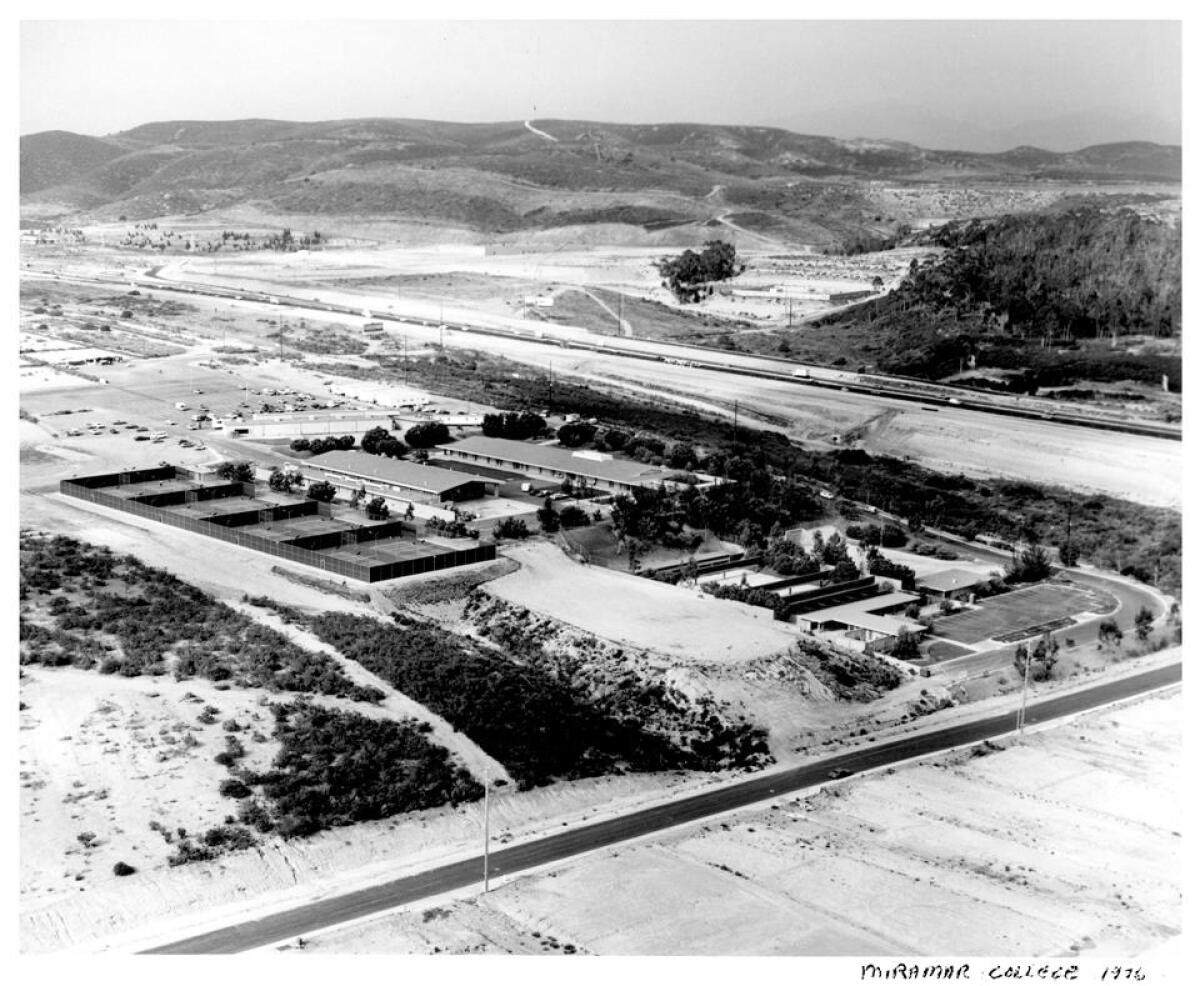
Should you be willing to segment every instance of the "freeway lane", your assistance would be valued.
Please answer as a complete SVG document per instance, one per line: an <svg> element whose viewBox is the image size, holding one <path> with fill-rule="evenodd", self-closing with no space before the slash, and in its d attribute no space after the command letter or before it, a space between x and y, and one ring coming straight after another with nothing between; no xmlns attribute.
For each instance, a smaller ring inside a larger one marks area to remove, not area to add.
<svg viewBox="0 0 1200 986"><path fill-rule="evenodd" d="M869 747L714 790L494 852L489 858L492 876L508 875L704 818L814 786L828 780L831 770L855 773L1010 733L1015 725L1013 711L919 735ZM326 927L480 883L483 858L475 857L361 890L147 950L144 954L236 953L302 935ZM1030 704L1026 722L1035 725L1177 683L1183 675L1178 663Z"/></svg>

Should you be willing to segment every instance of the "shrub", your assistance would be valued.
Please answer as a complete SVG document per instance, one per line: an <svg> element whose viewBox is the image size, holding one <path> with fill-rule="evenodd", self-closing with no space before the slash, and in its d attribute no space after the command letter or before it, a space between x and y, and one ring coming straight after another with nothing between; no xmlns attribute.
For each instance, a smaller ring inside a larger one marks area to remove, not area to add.
<svg viewBox="0 0 1200 986"><path fill-rule="evenodd" d="M249 787L239 780L235 778L229 778L222 781L219 788L219 793L223 796L238 799L249 797L252 792Z"/></svg>
<svg viewBox="0 0 1200 986"><path fill-rule="evenodd" d="M493 535L497 540L506 539L524 539L529 537L530 533L525 521L511 517L506 517L493 528Z"/></svg>
<svg viewBox="0 0 1200 986"><path fill-rule="evenodd" d="M135 867L122 861L118 861L113 867L113 872L115 876L122 877L135 874L137 870Z"/></svg>

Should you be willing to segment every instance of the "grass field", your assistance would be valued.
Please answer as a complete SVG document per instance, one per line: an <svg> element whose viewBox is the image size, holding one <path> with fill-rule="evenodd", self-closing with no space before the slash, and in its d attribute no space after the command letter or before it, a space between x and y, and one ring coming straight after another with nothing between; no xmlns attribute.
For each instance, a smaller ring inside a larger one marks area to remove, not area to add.
<svg viewBox="0 0 1200 986"><path fill-rule="evenodd" d="M934 631L938 636L968 644L990 639L1094 610L1096 602L1092 596L1079 590L1057 585L1038 585L985 600L979 609L937 620Z"/></svg>

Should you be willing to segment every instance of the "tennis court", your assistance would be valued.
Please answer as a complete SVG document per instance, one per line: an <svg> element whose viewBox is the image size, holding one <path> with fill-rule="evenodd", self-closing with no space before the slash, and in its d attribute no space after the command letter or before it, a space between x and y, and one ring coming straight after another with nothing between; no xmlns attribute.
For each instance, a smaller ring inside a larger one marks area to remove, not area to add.
<svg viewBox="0 0 1200 986"><path fill-rule="evenodd" d="M1062 585L1038 585L983 600L977 609L939 619L935 623L933 631L937 636L967 644L1016 634L1026 629L1031 636L1040 626L1058 624L1078 614L1092 611L1095 601L1091 594Z"/></svg>

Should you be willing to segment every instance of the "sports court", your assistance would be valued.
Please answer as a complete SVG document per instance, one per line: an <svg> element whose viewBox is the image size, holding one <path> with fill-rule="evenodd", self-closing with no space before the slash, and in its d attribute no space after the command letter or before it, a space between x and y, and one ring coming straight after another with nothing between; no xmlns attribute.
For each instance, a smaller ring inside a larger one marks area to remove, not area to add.
<svg viewBox="0 0 1200 986"><path fill-rule="evenodd" d="M1071 623L1076 615L1094 611L1097 605L1096 597L1090 593L1066 586L1046 584L1033 586L983 600L976 609L936 620L933 631L937 636L968 644L1011 636L1015 639L1034 635L1044 629L1054 629Z"/></svg>

